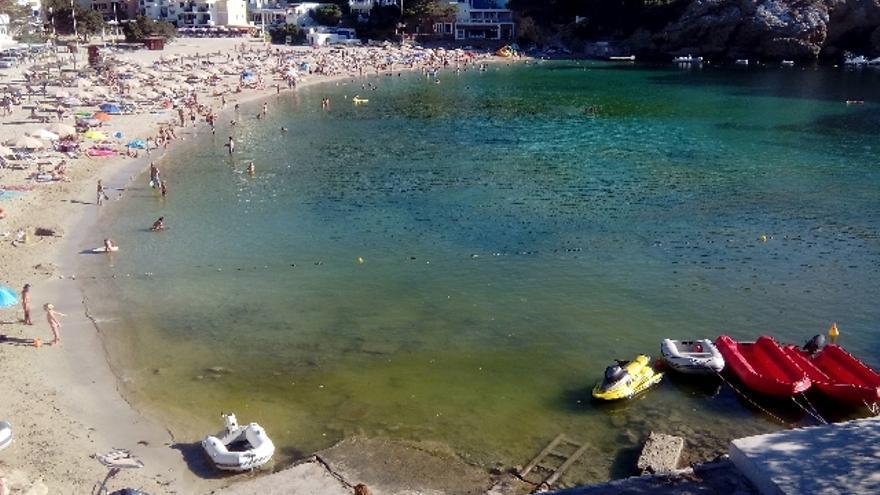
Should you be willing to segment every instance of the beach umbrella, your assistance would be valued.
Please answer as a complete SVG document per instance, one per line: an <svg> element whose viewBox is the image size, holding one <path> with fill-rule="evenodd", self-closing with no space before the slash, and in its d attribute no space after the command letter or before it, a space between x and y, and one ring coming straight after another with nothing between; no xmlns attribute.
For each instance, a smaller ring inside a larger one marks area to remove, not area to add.
<svg viewBox="0 0 880 495"><path fill-rule="evenodd" d="M54 123L48 127L48 130L62 137L75 136L76 134L76 129L72 126L66 124L58 123Z"/></svg>
<svg viewBox="0 0 880 495"><path fill-rule="evenodd" d="M108 113L104 112L97 112L91 117L99 121L104 122L110 121L112 118Z"/></svg>
<svg viewBox="0 0 880 495"><path fill-rule="evenodd" d="M18 298L14 290L6 286L0 286L0 307L7 307L12 306L18 304Z"/></svg>
<svg viewBox="0 0 880 495"><path fill-rule="evenodd" d="M93 140L102 140L107 139L107 136L103 133L102 132L93 130L89 130L84 133L83 136L88 139Z"/></svg>
<svg viewBox="0 0 880 495"><path fill-rule="evenodd" d="M0 146L0 156L4 157L13 156L14 156L14 152L13 150L9 148L4 146Z"/></svg>
<svg viewBox="0 0 880 495"><path fill-rule="evenodd" d="M44 143L38 139L33 137L27 136L21 136L21 137L7 141L6 144L12 148L29 149L41 149L45 147Z"/></svg>
<svg viewBox="0 0 880 495"><path fill-rule="evenodd" d="M35 138L47 140L52 141L57 141L60 137L59 135L45 129L37 129L37 130L29 132L28 135Z"/></svg>
<svg viewBox="0 0 880 495"><path fill-rule="evenodd" d="M99 106L100 110L109 114L117 114L121 113L121 109L118 105L110 103L104 103Z"/></svg>

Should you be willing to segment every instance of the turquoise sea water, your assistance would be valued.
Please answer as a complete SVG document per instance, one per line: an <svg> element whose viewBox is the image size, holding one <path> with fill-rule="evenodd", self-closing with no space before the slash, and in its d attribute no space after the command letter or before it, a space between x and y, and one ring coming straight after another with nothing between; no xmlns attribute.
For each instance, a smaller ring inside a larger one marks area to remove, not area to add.
<svg viewBox="0 0 880 495"><path fill-rule="evenodd" d="M136 401L169 421L179 438L194 440L220 427L217 412L234 410L242 421L260 421L290 458L319 449L354 434L446 443L468 460L486 465L522 465L559 432L591 444L590 461L574 467L569 481L592 481L626 473L628 459L650 429L687 436L693 457L723 452L728 439L778 428L775 421L718 384L671 378L638 400L612 405L592 403L588 392L610 361L644 352L657 356L661 338L710 337L725 333L747 340L764 333L798 344L837 321L844 345L871 365L880 367L877 294L880 287L880 106L880 74L873 72L762 69L693 71L587 62L555 62L442 75L439 84L415 74L371 79L379 89L365 92L359 83L305 88L297 94L270 98L270 118L257 121L260 102L241 106L237 126L191 137L159 164L169 185L169 198L162 201L141 176L105 214L96 244L107 234L123 247L112 257L84 256L80 269L90 307L105 331L114 363ZM812 418L776 404L772 410L786 421L811 425ZM222 145L230 133L237 139L237 156L229 160ZM170 230L151 234L148 226L162 214ZM355 106L345 99L358 92L371 102ZM257 164L255 177L242 173L249 159ZM321 112L320 98L331 96L332 110ZM865 99L866 105L844 105L846 99Z"/></svg>

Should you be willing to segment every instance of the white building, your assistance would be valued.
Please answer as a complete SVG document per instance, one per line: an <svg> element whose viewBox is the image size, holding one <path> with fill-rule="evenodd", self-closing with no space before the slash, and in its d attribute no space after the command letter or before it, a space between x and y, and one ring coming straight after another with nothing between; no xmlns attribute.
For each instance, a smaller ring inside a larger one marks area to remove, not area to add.
<svg viewBox="0 0 880 495"><path fill-rule="evenodd" d="M248 26L246 4L244 0L139 0L139 6L138 13L152 19L168 21L179 27L243 26Z"/></svg>
<svg viewBox="0 0 880 495"><path fill-rule="evenodd" d="M21 6L25 6L29 7L31 16L37 20L41 19L42 4L41 0L16 0L16 3Z"/></svg>
<svg viewBox="0 0 880 495"><path fill-rule="evenodd" d="M10 16L7 14L0 14L0 47L3 47L14 44L16 43L13 41L9 32L10 22Z"/></svg>
<svg viewBox="0 0 880 495"><path fill-rule="evenodd" d="M296 25L304 29L318 26L318 23L311 17L311 12L324 5L332 5L327 3L310 2L292 3L283 8L277 3L271 6L261 0L252 0L249 6L249 15L251 23L257 27L283 24ZM255 4L260 4L260 7L255 7Z"/></svg>
<svg viewBox="0 0 880 495"><path fill-rule="evenodd" d="M454 22L439 22L434 25L435 34L454 35L455 40L512 40L515 36L515 28L512 11L507 8L507 0L462 0L449 2L457 7L457 12Z"/></svg>
<svg viewBox="0 0 880 495"><path fill-rule="evenodd" d="M331 44L350 43L359 43L355 30L351 28L321 27L309 28L307 36L308 44L315 46L322 46Z"/></svg>
<svg viewBox="0 0 880 495"><path fill-rule="evenodd" d="M370 12L375 5L386 6L399 6L401 0L349 0L348 2L350 10L353 14L357 14L361 18L365 18L369 16Z"/></svg>
<svg viewBox="0 0 880 495"><path fill-rule="evenodd" d="M317 26L318 24L311 16L312 11L325 4L313 2L302 2L304 3L290 4L287 13L285 21L288 24L296 25L302 28Z"/></svg>

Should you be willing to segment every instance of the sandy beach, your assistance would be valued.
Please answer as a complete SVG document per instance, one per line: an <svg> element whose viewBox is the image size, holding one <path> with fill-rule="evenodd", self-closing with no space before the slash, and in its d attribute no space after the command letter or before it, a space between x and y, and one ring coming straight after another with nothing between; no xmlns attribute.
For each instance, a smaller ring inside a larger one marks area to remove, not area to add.
<svg viewBox="0 0 880 495"><path fill-rule="evenodd" d="M124 470L107 484L112 490L128 486L154 494L203 493L230 483L230 478L204 479L190 472L175 439L163 425L133 409L119 391L119 380L110 370L98 328L86 312L73 269L77 257L84 248L101 245L103 216L125 197L126 185L162 155L163 149L139 150L137 159L125 155L124 143L139 138L154 147L157 127L173 128L178 141L210 130L203 113L197 116L196 125L179 126L176 108L143 107L130 114L114 115L98 129L109 137L105 148L121 151L106 157L77 156L35 152L33 159L9 160L0 171L0 191L8 191L0 203L6 218L0 219L0 283L19 292L26 283L31 285L33 326L23 324L21 305L0 309L0 419L13 424L15 443L0 453L0 473L12 493L90 493L108 472L92 455L116 448L128 449L145 464L144 468ZM222 113L221 92L229 112L235 103L290 90L288 81L295 77L296 87L347 78L366 76L389 70L415 70L427 66L443 67L438 59L421 59L425 64L385 65L383 48L347 48L348 59L329 49L313 50L297 46L298 59L307 56L312 60L310 72L301 67L296 73L284 64L284 55L266 52L268 45L241 39L183 39L170 43L164 51L124 52L117 56L135 67L156 67L166 72L135 86L120 82L119 91L149 93L142 100L181 102L196 95L202 111ZM26 96L0 124L0 140L4 143L60 121L52 116L46 123L31 120L31 108L68 96L75 88L50 84L42 91L37 83L32 88L36 95ZM61 344L51 346L52 335L42 307L51 302L61 314ZM210 61L211 84L184 83L193 66L204 60ZM6 72L0 85L25 86L21 69ZM240 67L255 68L254 80L239 92L235 86L243 81ZM69 108L61 123L74 125L72 112L97 110L95 104ZM161 81L173 75L177 90L173 94L156 92ZM97 207L95 195L97 179L102 179L109 200ZM223 66L243 48L248 51L234 70L223 72ZM102 148L80 138L81 148ZM153 65L174 55L182 60ZM36 235L37 228L45 230L53 235ZM85 53L79 53L79 66L84 65ZM52 175L62 162L62 174ZM80 89L94 89L82 83ZM109 138L120 131L121 138Z"/></svg>

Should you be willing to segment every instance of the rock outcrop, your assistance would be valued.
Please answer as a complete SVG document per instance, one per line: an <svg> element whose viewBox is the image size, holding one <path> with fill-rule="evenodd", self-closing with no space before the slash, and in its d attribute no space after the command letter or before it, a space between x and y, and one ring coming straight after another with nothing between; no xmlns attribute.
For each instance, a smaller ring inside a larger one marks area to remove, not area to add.
<svg viewBox="0 0 880 495"><path fill-rule="evenodd" d="M869 54L873 50L875 55L880 53L880 0L694 0L685 10L679 19L653 35L647 44L643 32L638 40L632 39L634 47L657 53L680 55L691 53L713 58L745 58L809 60L822 56L838 57L846 50Z"/></svg>

